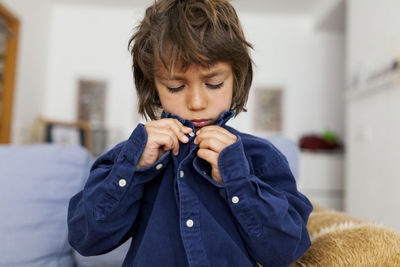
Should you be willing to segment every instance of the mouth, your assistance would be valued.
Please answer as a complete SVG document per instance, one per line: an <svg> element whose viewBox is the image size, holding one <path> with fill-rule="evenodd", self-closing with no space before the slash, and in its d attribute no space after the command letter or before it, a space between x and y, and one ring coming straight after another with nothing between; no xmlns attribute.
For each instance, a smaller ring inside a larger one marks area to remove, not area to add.
<svg viewBox="0 0 400 267"><path fill-rule="evenodd" d="M211 123L213 121L209 119L193 119L195 120L191 120L195 128L197 128L205 126Z"/></svg>

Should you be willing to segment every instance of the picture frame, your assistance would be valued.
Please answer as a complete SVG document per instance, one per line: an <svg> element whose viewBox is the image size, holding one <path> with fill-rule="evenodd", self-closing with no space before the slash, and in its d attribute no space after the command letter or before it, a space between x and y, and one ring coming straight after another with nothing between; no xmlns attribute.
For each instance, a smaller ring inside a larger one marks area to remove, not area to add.
<svg viewBox="0 0 400 267"><path fill-rule="evenodd" d="M279 88L256 88L255 91L255 109L253 120L253 128L257 131L278 133L282 131L282 126L283 98L283 90Z"/></svg>
<svg viewBox="0 0 400 267"><path fill-rule="evenodd" d="M78 80L78 89L77 112L77 119L80 121L88 121L92 125L103 125L105 121L105 114L107 83L105 80L87 79L82 79L82 78Z"/></svg>
<svg viewBox="0 0 400 267"><path fill-rule="evenodd" d="M105 125L106 102L106 98L108 83L105 79L85 78L80 77L78 80L77 105L77 120L86 122L90 125L92 140L92 154L97 157L101 155L106 150L107 146L108 131Z"/></svg>

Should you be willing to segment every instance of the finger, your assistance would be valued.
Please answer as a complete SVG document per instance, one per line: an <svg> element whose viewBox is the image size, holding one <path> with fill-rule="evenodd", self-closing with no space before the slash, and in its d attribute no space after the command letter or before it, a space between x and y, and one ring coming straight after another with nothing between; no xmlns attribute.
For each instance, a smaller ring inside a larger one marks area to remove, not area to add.
<svg viewBox="0 0 400 267"><path fill-rule="evenodd" d="M178 138L181 142L186 143L190 140L189 139L186 135L186 134L193 135L194 137L193 129L189 127L184 126L182 123L175 119L172 119L176 126L175 126L170 129L174 130Z"/></svg>
<svg viewBox="0 0 400 267"><path fill-rule="evenodd" d="M179 151L179 142L175 133L170 129L166 128L148 127L148 134L150 142L149 145L151 146L155 146L152 148L158 148L162 146L165 151L170 150L172 150L175 155L177 155Z"/></svg>
<svg viewBox="0 0 400 267"><path fill-rule="evenodd" d="M198 157L203 159L209 163L212 167L213 168L218 168L218 161L219 153L216 152L208 149L201 149L203 148L199 149L197 153Z"/></svg>
<svg viewBox="0 0 400 267"><path fill-rule="evenodd" d="M165 150L173 150L176 145L174 145L178 142L169 134L161 132L153 132L149 139L149 146L152 148L157 149L162 147Z"/></svg>
<svg viewBox="0 0 400 267"><path fill-rule="evenodd" d="M223 142L219 139L215 137L214 138L210 138L202 139L199 144L199 148L202 149L210 149L215 152L220 153L223 149L229 145L229 143Z"/></svg>
<svg viewBox="0 0 400 267"><path fill-rule="evenodd" d="M202 129L200 133L197 133L196 139L194 141L195 144L199 144L205 140L208 139L217 139L226 146L232 144L237 141L237 137L231 133L224 129L220 127L216 128L210 128L206 129L206 128Z"/></svg>
<svg viewBox="0 0 400 267"><path fill-rule="evenodd" d="M199 149L197 153L198 157L199 157L210 163L210 164L212 168L212 178L217 182L221 184L223 184L222 178L218 167L218 161L219 153L217 153L208 149Z"/></svg>
<svg viewBox="0 0 400 267"><path fill-rule="evenodd" d="M193 129L189 127L185 126L180 122L176 119L171 119L175 122L174 123L178 125L178 127L180 127L182 132L186 134L190 134L188 133L193 132Z"/></svg>
<svg viewBox="0 0 400 267"><path fill-rule="evenodd" d="M233 139L230 139L227 137L223 135L217 134L219 133L216 133L212 134L206 134L198 136L196 138L194 141L195 144L201 146L206 146L218 148L220 146L226 147L227 146L235 142L237 140Z"/></svg>
<svg viewBox="0 0 400 267"><path fill-rule="evenodd" d="M214 125L209 125L211 126L206 126L200 129L202 130L197 131L197 134L204 133L220 133L225 135L228 137L233 138L231 139L236 139L236 135L233 134L226 129L220 126Z"/></svg>
<svg viewBox="0 0 400 267"><path fill-rule="evenodd" d="M180 141L186 144L189 140L186 134L190 134L193 131L192 128L184 126L183 124L176 119L168 118L169 119L164 119L152 121L151 126L162 128L167 128L172 130Z"/></svg>

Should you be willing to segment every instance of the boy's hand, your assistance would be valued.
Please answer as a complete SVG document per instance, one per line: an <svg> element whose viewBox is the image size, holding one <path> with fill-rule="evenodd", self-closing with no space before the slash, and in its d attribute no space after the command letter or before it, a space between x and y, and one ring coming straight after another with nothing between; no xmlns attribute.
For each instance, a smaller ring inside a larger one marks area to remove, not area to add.
<svg viewBox="0 0 400 267"><path fill-rule="evenodd" d="M137 168L148 166L152 164L158 160L166 151L171 150L176 156L179 151L179 142L187 143L189 140L186 135L193 131L191 128L185 126L177 120L168 118L169 119L163 119L150 121L145 124L145 128L148 136L146 145L141 156L137 165Z"/></svg>
<svg viewBox="0 0 400 267"><path fill-rule="evenodd" d="M217 183L223 184L222 178L218 166L218 158L220 153L223 149L237 141L237 137L225 129L219 126L205 126L198 131L196 139L195 138L194 143L199 145L199 149L197 153L198 157L202 158L211 164L212 170L211 176Z"/></svg>

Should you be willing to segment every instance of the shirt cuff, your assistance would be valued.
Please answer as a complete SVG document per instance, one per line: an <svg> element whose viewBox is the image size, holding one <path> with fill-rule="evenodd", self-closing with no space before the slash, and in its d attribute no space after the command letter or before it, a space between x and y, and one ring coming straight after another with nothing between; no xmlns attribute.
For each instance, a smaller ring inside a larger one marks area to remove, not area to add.
<svg viewBox="0 0 400 267"><path fill-rule="evenodd" d="M145 147L147 140L147 133L143 124L139 124L132 133L128 140L123 143L119 151L116 148L114 154L111 158L103 158L104 163L113 166L108 174L106 169L105 171L106 179L101 184L101 188L95 187L103 192L103 195L98 203L95 213L96 219L104 219L121 203L121 199L125 196L134 199L139 199L142 194L142 185L151 180L166 166L169 158L167 153L157 162L149 166L137 170L136 167ZM96 176L96 171L101 178L101 165L93 171L92 175Z"/></svg>
<svg viewBox="0 0 400 267"><path fill-rule="evenodd" d="M250 173L248 161L244 152L242 141L240 136L238 136L238 140L234 143L222 150L219 156L218 162L218 166L221 174L222 179L225 184L236 182L243 179L244 177L248 177Z"/></svg>
<svg viewBox="0 0 400 267"><path fill-rule="evenodd" d="M147 133L145 129L143 124L139 124L132 133L128 140L126 141L121 150L115 161L114 166L118 166L115 171L115 175L122 178L127 179L128 184L130 182L131 178L135 172L137 164L142 154L146 144L147 140Z"/></svg>
<svg viewBox="0 0 400 267"><path fill-rule="evenodd" d="M169 158L170 151L166 152L161 158L151 165L136 169L139 161L147 142L147 132L143 124L139 124L136 128L132 133L125 145L122 149L120 154L117 159L117 163L123 163L118 165L119 167L117 171L117 175L123 177L132 177L132 179L129 179L128 184L142 184L147 182L151 180L167 165Z"/></svg>
<svg viewBox="0 0 400 267"><path fill-rule="evenodd" d="M225 188L226 200L232 212L240 224L250 236L259 237L262 233L262 229L260 221L254 209L253 208L255 203L253 203L255 193L254 183L251 179L250 170L248 160L245 154L241 139L238 136L238 140L233 144L224 149L221 153L219 157L218 163L221 175Z"/></svg>
<svg viewBox="0 0 400 267"><path fill-rule="evenodd" d="M168 151L161 157L161 158L152 164L138 169L136 169L135 178L135 182L138 183L136 181L140 181L142 183L147 182L152 179L166 167L170 158L169 155L172 152Z"/></svg>

